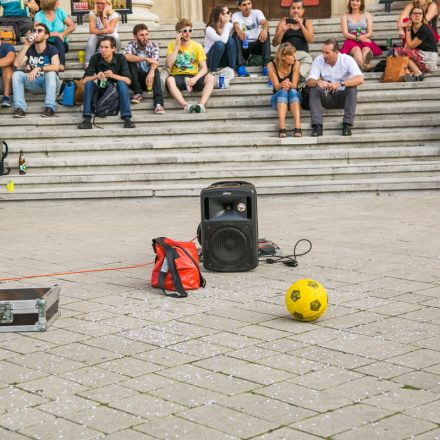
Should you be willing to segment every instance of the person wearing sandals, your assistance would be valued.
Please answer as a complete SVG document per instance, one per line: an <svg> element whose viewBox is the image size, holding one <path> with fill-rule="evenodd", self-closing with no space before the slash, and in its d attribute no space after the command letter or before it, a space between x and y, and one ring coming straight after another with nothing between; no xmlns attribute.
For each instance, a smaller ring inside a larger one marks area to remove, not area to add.
<svg viewBox="0 0 440 440"><path fill-rule="evenodd" d="M223 5L218 5L212 9L205 32L205 44L204 48L207 58L207 63L209 71L214 73L220 68L229 67L235 71L237 63L237 49L236 44L231 35L233 26L230 20L230 12L227 6Z"/></svg>
<svg viewBox="0 0 440 440"><path fill-rule="evenodd" d="M408 67L412 75L405 75L405 81L423 81L425 73L429 73L435 71L437 67L438 54L437 49L437 44L432 29L424 22L425 15L422 7L413 7L410 13L410 20L403 24L403 28L405 35L405 47L396 48L394 52L395 56L409 56Z"/></svg>
<svg viewBox="0 0 440 440"><path fill-rule="evenodd" d="M281 19L277 26L272 44L275 47L282 43L291 43L296 49L295 58L300 62L300 81L305 79L308 76L313 59L309 52L309 44L313 43L314 39L314 28L311 20L304 17L306 12L302 0L292 0L289 12L290 17L285 17Z"/></svg>
<svg viewBox="0 0 440 440"><path fill-rule="evenodd" d="M346 39L341 49L341 53L351 55L362 70L367 71L372 70L371 61L373 57L381 55L382 51L375 42L370 39L373 33L373 26L371 14L365 11L365 0L348 0L347 9L348 13L341 15L341 24L342 34Z"/></svg>
<svg viewBox="0 0 440 440"><path fill-rule="evenodd" d="M194 112L201 113L206 111L205 106L213 90L215 83L215 77L208 72L205 53L201 44L191 40L192 28L192 24L190 20L183 18L176 23L176 40L170 42L167 49L166 62L166 66L171 71L166 81L167 88L170 94L182 107L186 112L190 113ZM198 104L188 103L182 95L182 90L193 91L201 91L202 95Z"/></svg>
<svg viewBox="0 0 440 440"><path fill-rule="evenodd" d="M309 105L311 114L312 136L323 136L323 108L330 109L340 108L344 110L342 129L342 136L350 136L352 133L351 129L353 125L357 102L357 87L363 83L364 78L362 73L357 64L351 56L339 53L339 47L337 42L334 38L330 38L323 43L322 50L322 54L316 57L312 65L308 79L307 84L310 89Z"/></svg>
<svg viewBox="0 0 440 440"><path fill-rule="evenodd" d="M277 50L274 59L268 63L268 74L273 86L273 94L271 98L271 104L274 110L278 111L279 127L279 137L284 139L287 135L287 131L285 127L286 116L289 108L294 120L294 137L302 137L300 113L300 95L297 89L300 72L300 64L295 58L296 48L289 43L283 43Z"/></svg>

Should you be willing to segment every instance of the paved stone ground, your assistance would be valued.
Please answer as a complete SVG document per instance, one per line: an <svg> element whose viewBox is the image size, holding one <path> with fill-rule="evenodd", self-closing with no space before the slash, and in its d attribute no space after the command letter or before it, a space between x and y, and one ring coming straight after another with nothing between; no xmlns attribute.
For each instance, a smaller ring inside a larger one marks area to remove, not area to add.
<svg viewBox="0 0 440 440"><path fill-rule="evenodd" d="M208 288L194 292L185 300L166 298L148 286L151 268L5 283L1 287L61 285L61 316L46 333L0 334L0 438L4 440L30 438L48 440L55 439L232 439L293 440L406 439L431 440L440 438L440 283L439 194L326 198L259 198L259 235L274 239L287 253L298 238L312 239L313 251L301 259L298 268L262 265L252 272L237 274L206 273ZM192 240L199 217L198 199L0 204L1 277L138 263L152 260L151 238L162 235L184 240ZM289 318L284 306L284 292L294 280L305 277L316 278L327 287L330 302L327 313L315 323L299 323Z"/></svg>

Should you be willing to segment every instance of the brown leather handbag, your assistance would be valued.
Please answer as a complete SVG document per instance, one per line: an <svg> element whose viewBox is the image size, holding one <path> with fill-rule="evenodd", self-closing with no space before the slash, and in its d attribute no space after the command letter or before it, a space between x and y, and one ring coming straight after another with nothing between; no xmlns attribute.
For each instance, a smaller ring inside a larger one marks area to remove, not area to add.
<svg viewBox="0 0 440 440"><path fill-rule="evenodd" d="M404 75L408 73L408 65L409 57L405 56L388 56L386 59L386 64L385 71L382 78L382 82L399 82L403 81Z"/></svg>
<svg viewBox="0 0 440 440"><path fill-rule="evenodd" d="M75 80L76 88L75 92L75 96L74 101L75 99L75 105L81 105L83 102L84 87L83 80L81 79L77 80Z"/></svg>

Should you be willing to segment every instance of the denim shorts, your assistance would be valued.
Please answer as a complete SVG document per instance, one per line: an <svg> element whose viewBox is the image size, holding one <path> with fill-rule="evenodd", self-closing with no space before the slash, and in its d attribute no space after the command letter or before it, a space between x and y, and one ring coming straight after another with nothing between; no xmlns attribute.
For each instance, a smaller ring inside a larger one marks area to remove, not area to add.
<svg viewBox="0 0 440 440"><path fill-rule="evenodd" d="M272 109L277 110L277 106L280 102L284 104L289 105L296 102L301 103L301 98L300 94L297 90L293 89L291 89L288 91L281 89L272 95L271 100Z"/></svg>

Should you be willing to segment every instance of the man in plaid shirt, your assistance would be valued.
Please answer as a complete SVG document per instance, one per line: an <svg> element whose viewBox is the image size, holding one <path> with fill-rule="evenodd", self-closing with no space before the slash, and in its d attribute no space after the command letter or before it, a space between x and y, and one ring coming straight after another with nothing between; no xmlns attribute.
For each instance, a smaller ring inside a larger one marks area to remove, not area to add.
<svg viewBox="0 0 440 440"><path fill-rule="evenodd" d="M144 24L136 24L133 29L134 40L128 42L124 50L124 54L128 63L132 79L131 86L134 92L131 102L135 104L139 103L143 101L142 94L143 91L153 92L154 112L158 114L165 114L160 75L158 68L159 64L159 45L148 40L149 36L148 27Z"/></svg>

